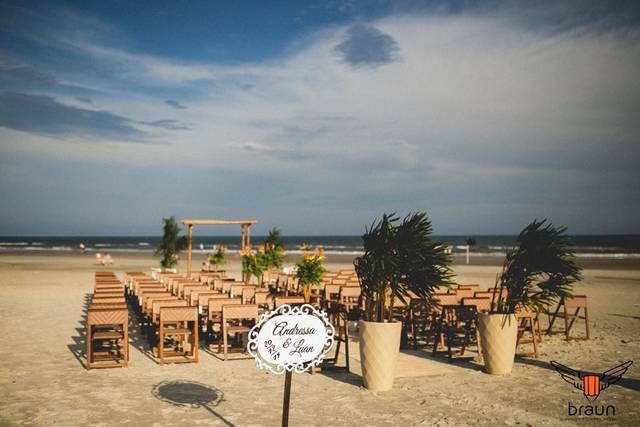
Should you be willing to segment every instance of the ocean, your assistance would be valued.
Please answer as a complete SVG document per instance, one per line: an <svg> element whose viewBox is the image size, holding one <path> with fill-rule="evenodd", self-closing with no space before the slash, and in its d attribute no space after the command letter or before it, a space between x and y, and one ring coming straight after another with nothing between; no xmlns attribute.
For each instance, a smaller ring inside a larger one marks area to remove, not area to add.
<svg viewBox="0 0 640 427"><path fill-rule="evenodd" d="M80 251L80 244L84 244L88 252L153 252L160 241L160 236L60 236L54 237L34 236L26 237L6 236L0 238L0 252L55 251ZM640 257L640 235L576 235L571 237L572 247L577 256L582 257L631 258ZM304 243L317 247L322 246L327 254L360 254L363 250L361 236L283 236L282 240L288 252L293 254L301 252L300 245ZM502 256L514 244L516 236L494 235L462 236L433 236L452 249L453 253L466 253L466 242L469 237L475 239L476 244L470 247L470 252L477 256ZM238 250L240 245L240 236L199 236L195 235L193 246L195 252L210 252L215 244L223 244L230 250ZM252 245L264 243L265 236L252 236Z"/></svg>

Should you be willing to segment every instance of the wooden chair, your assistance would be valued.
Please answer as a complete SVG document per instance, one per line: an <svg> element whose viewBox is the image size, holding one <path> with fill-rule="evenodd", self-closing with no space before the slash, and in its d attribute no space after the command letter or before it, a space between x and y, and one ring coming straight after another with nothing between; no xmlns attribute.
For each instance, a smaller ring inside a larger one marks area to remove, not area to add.
<svg viewBox="0 0 640 427"><path fill-rule="evenodd" d="M126 367L129 359L128 334L128 310L126 308L117 308L105 306L101 308L90 308L87 313L86 352L87 364L86 369L99 368Z"/></svg>
<svg viewBox="0 0 640 427"><path fill-rule="evenodd" d="M587 296L583 295L575 295L572 297L561 298L555 311L552 315L549 315L549 325L547 331L548 335L560 333L564 333L567 341L572 340L590 340L590 333L587 302ZM585 324L585 336L572 336L570 333L576 320L583 320ZM560 318L564 319L564 329L557 330L553 330L553 326L556 318ZM580 310L584 311L582 315L580 315ZM573 313L569 311L575 309Z"/></svg>
<svg viewBox="0 0 640 427"><path fill-rule="evenodd" d="M453 348L459 346L460 350L454 352L462 357L467 348L472 342L472 338L477 338L477 314L475 306L470 306L458 305L452 306L442 306L441 315L435 330L434 339L433 355L441 353L437 348L444 342L449 361L451 363L454 353ZM478 354L480 353L480 349L478 349Z"/></svg>
<svg viewBox="0 0 640 427"><path fill-rule="evenodd" d="M251 355L245 354L246 350L246 343L242 339L242 335L247 334L258 319L258 306L254 304L227 304L222 307L222 339L219 343L218 354L222 349L224 361L228 360L228 354L232 352L241 352L242 355L233 359L252 358ZM231 337L239 346L229 346L229 337Z"/></svg>
<svg viewBox="0 0 640 427"><path fill-rule="evenodd" d="M359 300L361 292L361 288L353 286L352 287L342 286L340 290L339 299L340 304L344 306L347 312L351 312L354 308L358 308L360 304Z"/></svg>
<svg viewBox="0 0 640 427"><path fill-rule="evenodd" d="M536 313L527 307L519 307L516 311L516 316L518 323L518 329L516 347L523 344L533 344L533 351L516 353L516 356L523 357L531 357L538 358L537 342L539 342L539 337L538 339L534 320ZM530 333L531 339L525 339L524 335L528 330Z"/></svg>
<svg viewBox="0 0 640 427"><path fill-rule="evenodd" d="M324 359L324 360L320 367L321 370L345 370L350 373L349 348L348 325L348 312L344 306L335 302L328 310L329 318L335 329L334 340L336 344L334 350L335 352L333 357ZM345 345L345 366L339 366L338 363L341 345L343 342Z"/></svg>
<svg viewBox="0 0 640 427"><path fill-rule="evenodd" d="M424 340L425 345L429 344L434 325L434 321L438 313L434 304L420 299L412 299L409 306L409 322L408 326L410 338L413 343L414 350L418 349L418 342L420 339Z"/></svg>
<svg viewBox="0 0 640 427"><path fill-rule="evenodd" d="M196 307L164 307L160 308L158 355L161 364L172 363L198 363L198 315ZM172 350L167 351L165 347L165 342L169 340Z"/></svg>
<svg viewBox="0 0 640 427"><path fill-rule="evenodd" d="M241 297L229 298L227 294L222 297L216 297L208 299L207 320L208 318L207 325L208 343L212 343L217 333L221 334L222 328L222 310L224 305L235 304L241 304ZM218 339L219 343L221 339L219 335ZM216 332L216 325L218 329Z"/></svg>

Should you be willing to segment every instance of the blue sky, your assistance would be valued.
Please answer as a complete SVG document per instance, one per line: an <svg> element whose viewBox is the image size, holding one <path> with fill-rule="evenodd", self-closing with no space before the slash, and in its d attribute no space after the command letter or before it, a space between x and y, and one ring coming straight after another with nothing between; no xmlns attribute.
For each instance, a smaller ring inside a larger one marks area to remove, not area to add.
<svg viewBox="0 0 640 427"><path fill-rule="evenodd" d="M133 2L119 1L53 2L0 2L0 235L85 234L157 234L161 217L174 214L179 218L258 218L258 234L275 225L288 234L358 234L382 212L427 210L438 234L515 234L532 219L545 217L575 233L640 233L640 140L640 25L640 7L634 2L431 2L374 0L311 2Z"/></svg>

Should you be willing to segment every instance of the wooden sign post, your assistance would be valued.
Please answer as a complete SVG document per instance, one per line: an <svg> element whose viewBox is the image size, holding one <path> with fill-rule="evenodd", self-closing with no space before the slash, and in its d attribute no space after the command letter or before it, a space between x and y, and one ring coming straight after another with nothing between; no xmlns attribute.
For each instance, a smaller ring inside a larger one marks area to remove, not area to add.
<svg viewBox="0 0 640 427"><path fill-rule="evenodd" d="M288 421L292 374L293 372L302 373L314 366L319 366L326 353L333 347L335 331L333 326L328 320L326 313L307 304L299 306L292 306L285 304L272 311L266 312L261 316L260 320L249 332L248 352L255 358L259 368L268 370L276 374L285 374L285 381L282 416L282 426L288 426Z"/></svg>

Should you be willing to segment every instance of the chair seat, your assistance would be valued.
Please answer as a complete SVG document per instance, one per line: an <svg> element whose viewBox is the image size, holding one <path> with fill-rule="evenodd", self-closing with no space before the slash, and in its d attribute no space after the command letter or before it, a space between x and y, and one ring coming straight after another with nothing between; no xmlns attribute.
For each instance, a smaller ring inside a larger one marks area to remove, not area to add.
<svg viewBox="0 0 640 427"><path fill-rule="evenodd" d="M116 331L105 331L103 332L95 332L93 335L93 339L122 339L124 335L120 332Z"/></svg>
<svg viewBox="0 0 640 427"><path fill-rule="evenodd" d="M228 326L226 329L229 334L233 334L237 333L248 332L252 329L251 328L244 326Z"/></svg>

